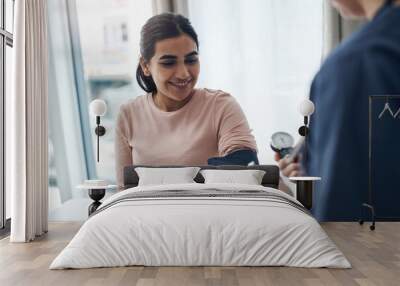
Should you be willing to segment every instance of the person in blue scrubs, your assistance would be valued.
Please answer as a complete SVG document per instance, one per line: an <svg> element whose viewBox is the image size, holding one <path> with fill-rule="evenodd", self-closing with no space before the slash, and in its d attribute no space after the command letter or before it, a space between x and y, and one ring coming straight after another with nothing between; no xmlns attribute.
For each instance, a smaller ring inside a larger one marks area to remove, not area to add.
<svg viewBox="0 0 400 286"><path fill-rule="evenodd" d="M315 113L311 116L307 155L299 157L308 159L295 163L288 164L287 159L276 157L283 176L290 176L297 175L302 172L311 176L319 176L323 179L315 185L313 207L312 211L315 217L322 221L351 221L359 219L361 214L361 204L367 201L368 195L368 141L368 123L369 95L400 95L400 1L368 0L336 0L331 2L344 17L362 17L370 20L361 29L353 34L337 48L332 53L326 60L315 77L311 86L310 97L316 106ZM393 170L399 170L400 160L388 162L383 157L373 162L382 169ZM400 142L400 132L385 132L391 136L394 142ZM394 188L388 184L385 188ZM385 198L389 200L394 198Z"/></svg>

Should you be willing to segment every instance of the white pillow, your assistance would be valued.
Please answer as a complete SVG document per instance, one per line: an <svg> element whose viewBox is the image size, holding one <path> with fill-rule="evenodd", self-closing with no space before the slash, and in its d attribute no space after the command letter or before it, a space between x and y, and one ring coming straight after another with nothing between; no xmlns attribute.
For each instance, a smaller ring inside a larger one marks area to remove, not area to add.
<svg viewBox="0 0 400 286"><path fill-rule="evenodd" d="M153 185L176 184L194 183L194 179L201 168L197 167L189 167L167 168L154 168L138 167L134 169L137 173L139 178L138 186Z"/></svg>
<svg viewBox="0 0 400 286"><path fill-rule="evenodd" d="M229 183L244 184L257 185L261 185L264 176L266 172L262 170L221 170L209 169L200 171L205 180L205 183Z"/></svg>

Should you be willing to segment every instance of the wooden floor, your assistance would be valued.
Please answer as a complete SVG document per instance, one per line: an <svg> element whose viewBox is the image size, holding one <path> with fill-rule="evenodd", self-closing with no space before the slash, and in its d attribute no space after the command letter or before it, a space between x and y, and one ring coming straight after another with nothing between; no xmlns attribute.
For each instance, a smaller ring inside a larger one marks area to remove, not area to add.
<svg viewBox="0 0 400 286"><path fill-rule="evenodd" d="M48 270L49 265L54 258L59 253L80 227L79 223L51 223L49 233L42 238L28 244L10 244L8 238L0 241L0 286L35 285L53 285L57 286L66 285L70 286L81 285L165 285L169 286L188 285L291 285L366 285L380 285L385 286L400 285L400 223L393 222L387 223L377 223L377 229L373 232L368 229L368 225L361 226L356 223L327 223L322 226L343 252L352 264L353 268L348 270L334 269L314 269L279 267L131 267L76 270Z"/></svg>

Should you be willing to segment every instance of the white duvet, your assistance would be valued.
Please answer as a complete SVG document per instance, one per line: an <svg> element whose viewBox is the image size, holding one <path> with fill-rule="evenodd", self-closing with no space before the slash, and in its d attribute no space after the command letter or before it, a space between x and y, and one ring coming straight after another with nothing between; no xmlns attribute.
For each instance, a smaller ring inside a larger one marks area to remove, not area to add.
<svg viewBox="0 0 400 286"><path fill-rule="evenodd" d="M87 220L72 240L50 265L50 269L108 267L134 265L157 266L278 266L351 268L350 264L313 217L293 206L278 201L253 198L217 197L194 197L154 198L123 201L114 204L110 204L123 196L138 192L154 191L185 190L205 192L209 189L221 191L259 190L299 203L291 197L275 189L252 185L224 184L195 184L188 184L135 187L116 194L104 201L99 212Z"/></svg>

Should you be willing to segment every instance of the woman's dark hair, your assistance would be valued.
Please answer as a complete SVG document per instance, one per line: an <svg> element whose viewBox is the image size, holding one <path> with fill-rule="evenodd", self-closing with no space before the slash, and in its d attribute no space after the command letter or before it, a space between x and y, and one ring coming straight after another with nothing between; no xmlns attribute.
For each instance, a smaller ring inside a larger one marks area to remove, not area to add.
<svg viewBox="0 0 400 286"><path fill-rule="evenodd" d="M198 38L196 33L189 20L182 15L169 13L163 13L150 18L141 29L140 50L141 55L145 62L149 62L155 53L155 46L157 42L165 39L177 37L183 34L190 36L196 44L197 48L199 48ZM136 72L136 78L140 87L147 92L156 92L157 89L152 76L146 76L143 71L139 62Z"/></svg>

